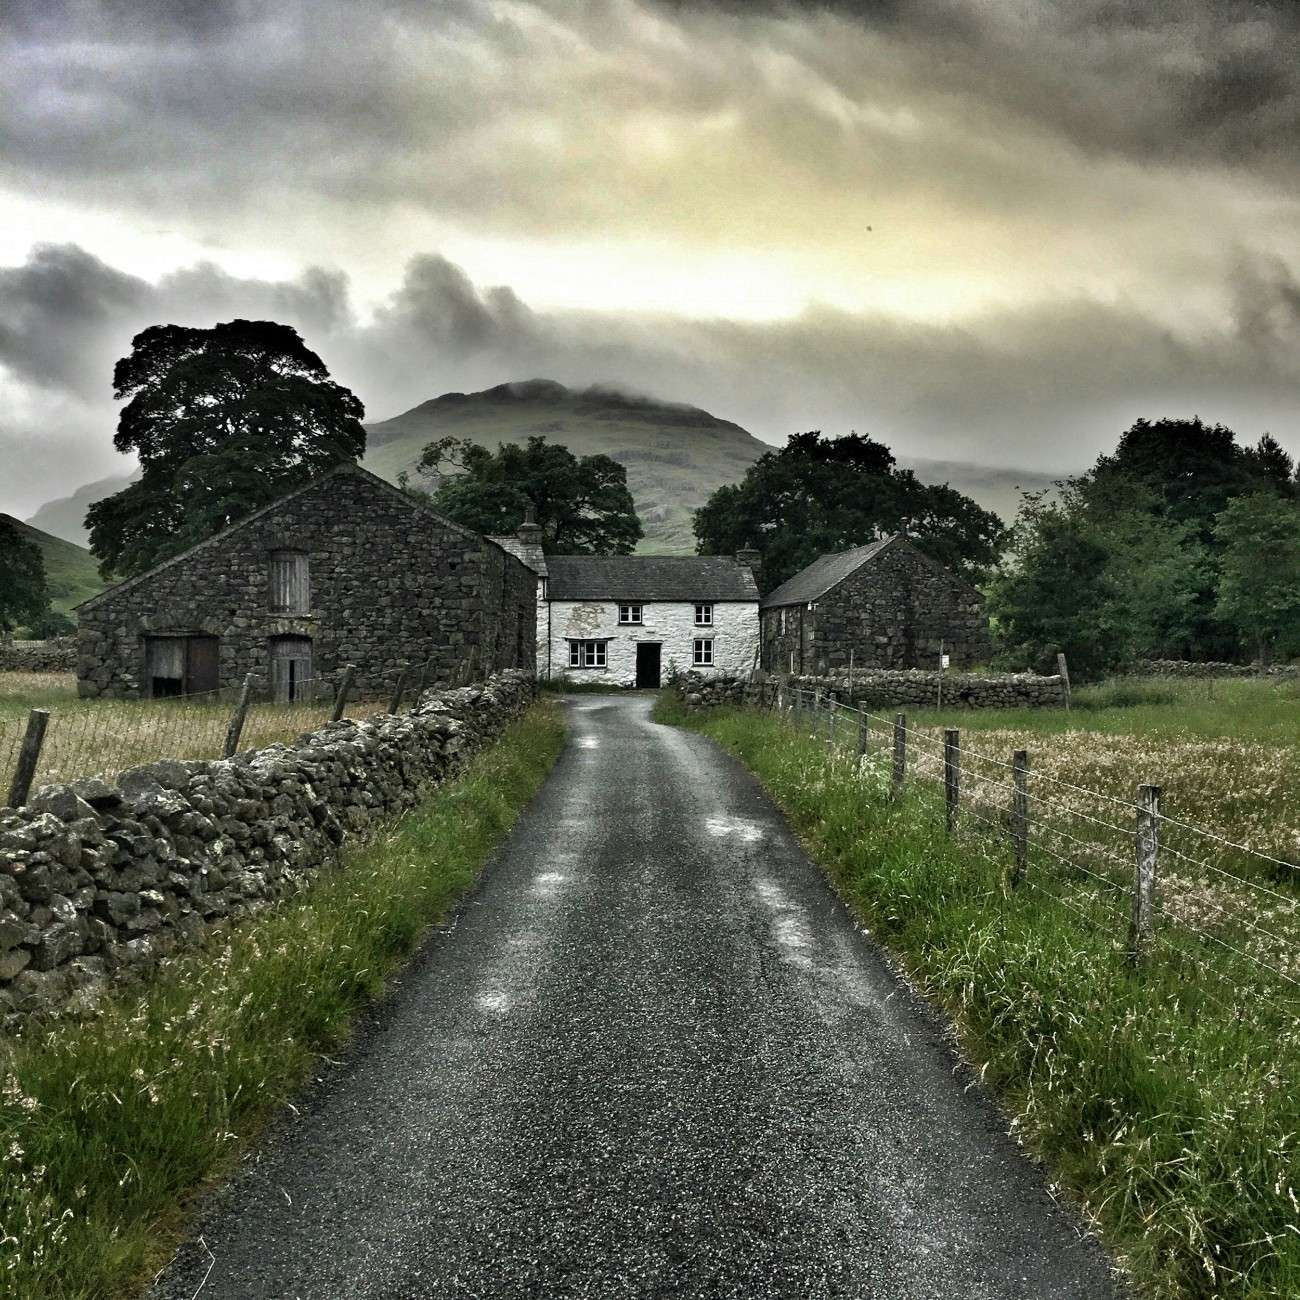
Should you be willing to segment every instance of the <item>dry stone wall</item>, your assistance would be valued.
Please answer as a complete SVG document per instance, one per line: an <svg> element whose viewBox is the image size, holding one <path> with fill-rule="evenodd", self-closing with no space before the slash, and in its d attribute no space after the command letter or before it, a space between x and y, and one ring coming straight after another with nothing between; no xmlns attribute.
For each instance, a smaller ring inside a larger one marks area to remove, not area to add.
<svg viewBox="0 0 1300 1300"><path fill-rule="evenodd" d="M76 670L77 656L77 640L74 636L38 641L12 641L0 644L0 671L51 673L70 673Z"/></svg>
<svg viewBox="0 0 1300 1300"><path fill-rule="evenodd" d="M1126 670L1134 675L1187 678L1209 678L1236 677L1294 679L1300 676L1300 666L1287 664L1266 666L1258 664L1245 665L1211 661L1149 660L1133 664Z"/></svg>
<svg viewBox="0 0 1300 1300"><path fill-rule="evenodd" d="M769 678L762 684L738 677L707 680L688 675L679 686L688 706L706 707L724 703L757 702L774 703L778 689L800 689L832 692L841 703L870 708L933 708L938 704L941 678L944 707L973 708L1024 708L1064 706L1064 681L1058 676L1041 676L1029 673L992 675L914 670L871 669L854 672L851 690L847 675Z"/></svg>
<svg viewBox="0 0 1300 1300"><path fill-rule="evenodd" d="M493 739L532 697L532 677L510 670L480 686L426 693L411 713L331 723L291 745L275 745L227 760L158 762L124 771L114 784L95 779L42 787L26 807L0 811L0 1011L7 1017L90 1004L109 976L138 970L203 937L211 927L245 915L290 892L332 858L342 840L414 805L426 790L458 772L468 756Z"/></svg>

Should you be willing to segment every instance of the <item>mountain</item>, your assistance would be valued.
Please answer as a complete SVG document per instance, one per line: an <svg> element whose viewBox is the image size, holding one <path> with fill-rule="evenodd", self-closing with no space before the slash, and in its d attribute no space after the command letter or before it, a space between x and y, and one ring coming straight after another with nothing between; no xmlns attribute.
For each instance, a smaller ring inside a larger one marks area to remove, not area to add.
<svg viewBox="0 0 1300 1300"><path fill-rule="evenodd" d="M0 514L0 518L11 521L23 536L36 543L42 553L51 604L55 610L67 613L77 604L102 590L106 584L100 577L93 557L83 548L7 515Z"/></svg>
<svg viewBox="0 0 1300 1300"><path fill-rule="evenodd" d="M426 442L450 435L494 448L498 442L521 443L534 434L569 448L576 455L604 454L624 465L645 535L638 549L647 553L691 553L695 549L690 516L720 484L737 482L751 463L771 447L735 424L688 405L669 404L599 386L575 391L548 379L504 384L475 394L446 393L388 420L368 426L366 467L388 479L413 468Z"/></svg>
<svg viewBox="0 0 1300 1300"><path fill-rule="evenodd" d="M572 390L554 381L540 379L500 385L478 393L445 393L394 417L368 426L367 468L392 481L404 470L412 471L425 444L445 435L466 438L493 449L498 442L522 442L532 434L569 447L576 455L605 454L622 463L646 534L639 548L644 553L691 553L695 549L690 516L718 486L740 481L749 465L771 448L739 426L693 406L662 402L602 386ZM899 467L912 469L924 483L948 483L1009 522L1015 516L1021 490L1050 489L1054 476L962 462L898 457ZM85 544L84 515L92 503L125 487L134 476L102 479L41 507L28 521L35 527L75 543Z"/></svg>

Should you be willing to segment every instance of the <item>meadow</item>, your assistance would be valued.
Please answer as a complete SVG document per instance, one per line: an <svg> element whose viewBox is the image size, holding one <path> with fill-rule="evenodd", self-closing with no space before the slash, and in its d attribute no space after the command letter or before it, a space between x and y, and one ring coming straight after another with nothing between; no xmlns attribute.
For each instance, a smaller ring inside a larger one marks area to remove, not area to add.
<svg viewBox="0 0 1300 1300"><path fill-rule="evenodd" d="M738 708L693 714L666 700L657 716L704 731L738 755L766 785L861 922L954 1022L965 1053L1001 1100L1017 1138L1048 1164L1058 1190L1069 1192L1147 1297L1278 1300L1300 1294L1300 1097L1300 1028L1295 1001L1277 975L1182 928L1169 906L1174 865L1162 858L1157 942L1137 964L1128 960L1127 893L1133 874L1132 840L1111 877L1082 817L1053 823L1040 798L1031 827L1035 842L1025 883L1013 888L1002 790L981 789L962 764L966 798L953 836L945 830L943 789L931 747L938 723L961 721L970 737L999 757L1032 740L1033 773L1065 772L1083 801L1087 782L1109 783L1127 799L1153 763L1198 801L1197 814L1229 827L1237 807L1263 807L1274 789L1264 750L1278 766L1295 755L1276 743L1214 735L1219 701L1161 704L1135 704L1131 730L1121 728L1113 693L1090 732L1086 706L1067 719L992 714L929 718L910 738L909 776L901 794L893 794L887 731L868 732L866 757L859 757L856 718L841 714L832 738L827 713L794 717ZM1293 878L1269 886L1292 909L1298 894ZM1195 923L1210 932L1221 920L1209 907ZM1123 827L1125 808L1116 803L1103 819ZM1264 732L1277 735L1262 703L1255 713ZM1195 746L1224 745L1211 765ZM1092 797L1075 811L1091 816L1104 801ZM1111 900L1105 890L1122 879L1125 893Z"/></svg>

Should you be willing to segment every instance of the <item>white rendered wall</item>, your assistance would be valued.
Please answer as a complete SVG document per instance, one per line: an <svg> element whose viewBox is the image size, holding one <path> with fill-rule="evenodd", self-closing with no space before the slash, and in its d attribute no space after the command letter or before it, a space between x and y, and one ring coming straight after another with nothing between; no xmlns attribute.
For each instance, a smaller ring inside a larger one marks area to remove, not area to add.
<svg viewBox="0 0 1300 1300"><path fill-rule="evenodd" d="M694 670L706 675L748 675L754 668L759 635L757 602L715 602L713 626L696 627L694 603L644 603L642 625L619 624L617 603L607 602L551 601L550 606L550 660L552 676L617 685L635 685L637 641L661 642L661 675L666 682L674 667L680 671ZM568 639L607 639L607 666L603 668L569 668ZM693 668L693 643L697 637L712 637L714 644L714 665ZM547 663L545 634L539 642L539 666Z"/></svg>

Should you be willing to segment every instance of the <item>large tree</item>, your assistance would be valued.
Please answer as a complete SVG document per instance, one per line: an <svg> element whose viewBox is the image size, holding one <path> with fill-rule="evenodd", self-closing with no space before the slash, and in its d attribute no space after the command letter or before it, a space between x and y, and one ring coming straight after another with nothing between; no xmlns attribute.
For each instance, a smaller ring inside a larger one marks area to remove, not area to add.
<svg viewBox="0 0 1300 1300"><path fill-rule="evenodd" d="M762 455L747 471L741 483L718 488L694 517L698 553L732 553L750 545L761 552L761 586L768 591L821 555L865 544L881 533L905 532L926 553L970 579L982 577L996 561L1007 532L999 518L948 486L923 485L910 471L899 471L888 447L856 433L833 439L814 431L792 434L785 447Z"/></svg>
<svg viewBox="0 0 1300 1300"><path fill-rule="evenodd" d="M137 454L143 474L126 489L93 505L87 515L91 547L105 576L129 576L204 538L339 463L358 460L365 448L362 402L347 389L332 381L324 364L291 327L268 321L235 320L204 329L169 325L152 327L134 337L131 354L117 363L114 373L114 396L125 401L114 440L118 451Z"/></svg>
<svg viewBox="0 0 1300 1300"><path fill-rule="evenodd" d="M1217 613L1235 630L1243 643L1264 662L1277 647L1293 653L1300 648L1300 508L1270 492L1260 492L1234 498L1217 518L1216 537L1221 547Z"/></svg>
<svg viewBox="0 0 1300 1300"><path fill-rule="evenodd" d="M435 484L429 498L436 509L455 521L484 534L504 535L514 532L525 519L525 510L531 505L542 531L543 550L556 554L630 554L643 533L627 483L625 467L606 455L577 457L564 446L548 443L544 437L532 436L523 444L499 444L495 452L466 440L445 438L426 445L416 470Z"/></svg>
<svg viewBox="0 0 1300 1300"><path fill-rule="evenodd" d="M47 610L49 601L43 557L40 549L34 541L24 535L16 521L0 514L0 632L11 633L16 627L37 622Z"/></svg>

